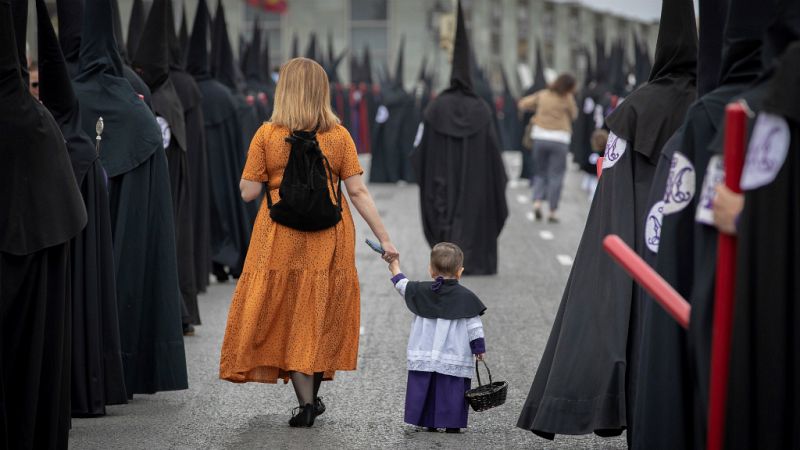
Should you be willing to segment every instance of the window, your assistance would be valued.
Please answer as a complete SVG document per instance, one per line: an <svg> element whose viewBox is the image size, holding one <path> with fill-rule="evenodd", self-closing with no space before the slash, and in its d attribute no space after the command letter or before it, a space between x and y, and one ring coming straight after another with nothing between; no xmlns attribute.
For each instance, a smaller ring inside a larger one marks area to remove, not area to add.
<svg viewBox="0 0 800 450"><path fill-rule="evenodd" d="M352 67L354 57L361 64L363 55L363 48L369 46L373 72L379 67L383 67L388 61L388 13L387 0L351 0L350 9L351 26L349 59L350 57Z"/></svg>
<svg viewBox="0 0 800 450"><path fill-rule="evenodd" d="M531 31L530 28L529 15L530 13L528 0L518 0L517 17L517 60L521 63L530 63L531 53L530 35Z"/></svg>

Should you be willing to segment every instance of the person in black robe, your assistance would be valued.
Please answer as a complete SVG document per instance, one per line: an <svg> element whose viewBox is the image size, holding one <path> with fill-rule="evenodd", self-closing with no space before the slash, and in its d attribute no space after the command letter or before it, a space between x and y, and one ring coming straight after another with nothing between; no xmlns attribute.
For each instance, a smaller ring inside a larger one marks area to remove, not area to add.
<svg viewBox="0 0 800 450"><path fill-rule="evenodd" d="M693 397L696 401L693 430L695 446L704 446L706 439L706 419L708 412L710 358L717 243L717 232L713 225L713 215L709 205L714 187L723 177L722 161L711 148L714 138L723 128L725 106L743 92L758 76L761 70L761 36L774 12L772 8L740 0L730 0L723 38L723 47L718 86L698 99L687 112L682 140L671 161L676 175L686 173L677 185L668 182L664 195L665 203L656 269L680 293L692 304L691 317L687 336L689 364L692 370L692 385L696 388Z"/></svg>
<svg viewBox="0 0 800 450"><path fill-rule="evenodd" d="M637 286L636 290L642 310L642 335L639 364L639 385L634 409L636 429L633 435L631 448L656 449L693 448L697 443L695 434L698 415L704 415L706 411L698 411L694 396L694 379L688 353L686 331L656 303L652 297ZM685 157L673 157L677 151L680 155L686 123L665 143L657 166L647 204L648 211L644 226L644 246L639 255L652 266L656 266L661 245L664 214L672 214L688 203L693 195L694 173ZM699 14L705 18L699 33L699 47L697 69L697 94L701 97L716 87L719 79L724 21L727 4L726 0L701 0ZM681 249L684 241L664 242L664 247L669 245ZM678 284L681 279L665 274L668 282ZM682 294L689 295L683 283Z"/></svg>
<svg viewBox="0 0 800 450"><path fill-rule="evenodd" d="M246 95L254 97L256 109L258 113L258 122L262 123L269 120L272 114L275 89L276 87L273 79L269 76L270 72L262 60L262 37L261 30L258 25L258 21L255 21L252 41L247 50L243 63L246 80ZM265 49L266 55L268 60L268 49Z"/></svg>
<svg viewBox="0 0 800 450"><path fill-rule="evenodd" d="M202 108L205 121L206 144L208 161L208 176L211 229L210 255L214 273L219 281L227 281L229 273L237 276L241 271L246 253L251 229L249 216L240 195L238 184L242 169L242 129L237 113L237 107L231 91L211 76L207 43L210 20L205 0L200 0L195 18L187 56L187 70L196 80L202 96Z"/></svg>
<svg viewBox="0 0 800 450"><path fill-rule="evenodd" d="M737 222L737 266L730 363L725 418L725 449L772 448L799 448L800 411L800 357L800 333L797 326L800 321L800 309L797 301L800 288L800 211L797 207L800 202L800 83L797 68L800 63L800 4L784 1L776 18L767 30L765 52L775 58L784 47L783 55L774 66L774 72L748 147L741 182L744 193L744 205Z"/></svg>
<svg viewBox="0 0 800 450"><path fill-rule="evenodd" d="M169 61L169 40L168 20L172 19L171 6L166 0L155 0L148 16L139 45L133 60L133 66L152 91L152 107L161 128L164 149L166 153L170 177L172 198L173 217L175 225L179 280L182 297L182 317L184 334L193 334L193 324L200 324L195 271L193 213L191 209L191 185L187 156L187 137L183 107L170 74Z"/></svg>
<svg viewBox="0 0 800 450"><path fill-rule="evenodd" d="M399 48L394 77L381 86L381 104L376 112L374 119L376 123L373 133L371 146L372 156L368 180L372 183L395 183L399 181L414 181L414 176L409 157L414 146L415 132L419 123L414 121L414 112L415 100L414 96L405 90L403 72L405 39L403 36Z"/></svg>
<svg viewBox="0 0 800 450"><path fill-rule="evenodd" d="M128 25L127 42L123 51L122 44L119 42L121 52L126 52L129 57L134 58L138 50L140 41L145 33L145 23L147 18L145 11L143 0L133 0Z"/></svg>
<svg viewBox="0 0 800 450"><path fill-rule="evenodd" d="M185 56L174 30L174 20L171 0L168 0L167 38L169 42L169 76L182 105L186 131L186 156L188 164L188 176L190 184L193 233L194 270L195 288L197 292L205 292L209 283L210 263L210 227L208 167L204 117L202 106L202 96L199 88L193 77L185 71ZM191 325L201 325L199 311L194 309L196 303L187 305Z"/></svg>
<svg viewBox="0 0 800 450"><path fill-rule="evenodd" d="M79 72L79 56L81 44L81 34L83 19L83 0L56 0L59 29L59 39L67 64L70 76L73 80ZM147 86L128 64L127 54L121 51L123 66L123 74L137 93L143 96L146 103L150 106L150 91ZM119 45L122 46L121 27L118 8L116 0L112 4L112 17L115 37Z"/></svg>
<svg viewBox="0 0 800 450"><path fill-rule="evenodd" d="M517 102L512 93L507 75L505 69L501 67L501 72L503 83L503 91L501 97L501 108L498 113L498 118L501 128L503 150L516 150L519 143L517 139L521 132L518 129L520 125L518 115Z"/></svg>
<svg viewBox="0 0 800 450"><path fill-rule="evenodd" d="M38 45L40 80L40 99L57 121L65 140L74 172L86 207L88 220L87 225L72 241L70 245L72 302L71 412L73 416L96 416L105 414L105 406L127 403L120 342L110 214L105 172L91 138L83 131L78 100L75 96L64 59L44 1L37 0Z"/></svg>
<svg viewBox="0 0 800 450"><path fill-rule="evenodd" d="M22 75L25 58L24 41L16 42L15 29L24 34L28 2L15 2L13 15L9 0L0 0L0 147L3 163L0 167L0 256L0 448L66 448L70 424L71 288L70 243L87 224L87 214L63 137L56 122L44 106L32 97Z"/></svg>
<svg viewBox="0 0 800 450"><path fill-rule="evenodd" d="M160 128L154 116L125 79L113 32L111 0L94 0L84 13L79 75L74 79L74 87L81 105L81 120L87 134L93 133L97 117L103 117L105 124L100 159L107 172L116 272L118 306L126 390L129 397L139 393L186 389L188 385L181 322L181 303L169 172Z"/></svg>
<svg viewBox="0 0 800 450"><path fill-rule="evenodd" d="M418 135L418 143L412 155L412 161L420 188L420 201L424 233L431 247L442 241L453 242L463 250L465 259L465 273L474 275L497 274L497 239L508 215L505 192L507 178L489 106L474 92L470 70L470 48L461 5L459 1L450 86L430 103L424 114L424 120Z"/></svg>
<svg viewBox="0 0 800 450"><path fill-rule="evenodd" d="M609 234L616 234L638 252L644 245L643 228L646 211L645 204L657 162L664 144L682 122L685 112L695 97L695 74L697 39L693 4L690 0L664 0L662 8L655 62L647 84L634 92L607 120L610 132L603 163L603 173L591 206L587 222L550 336L517 426L550 440L557 434L585 434L593 432L602 436L620 435L627 427L630 442L634 419L639 341L641 336L639 309L634 293L634 282L602 249L602 238Z"/></svg>

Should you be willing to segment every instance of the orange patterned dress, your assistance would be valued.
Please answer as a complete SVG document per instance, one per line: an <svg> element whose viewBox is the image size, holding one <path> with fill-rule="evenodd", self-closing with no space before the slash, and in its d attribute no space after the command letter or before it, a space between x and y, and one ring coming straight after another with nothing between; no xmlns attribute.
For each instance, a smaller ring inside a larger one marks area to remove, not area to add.
<svg viewBox="0 0 800 450"><path fill-rule="evenodd" d="M325 379L332 379L336 370L355 370L358 350L360 313L360 293L355 261L355 231L347 200L342 196L343 218L334 228L313 232L303 232L274 223L270 218L267 202L263 201L255 223L243 272L238 282L230 308L220 361L220 378L234 382L257 382L276 383L278 378L288 380L289 370L305 373L324 372ZM267 184L272 199L277 203L279 187L291 147L285 140L290 130L284 127L267 123L261 126L252 140L242 178ZM352 138L345 128L338 126L317 136L322 151L329 160L334 176L343 179L363 173Z"/></svg>

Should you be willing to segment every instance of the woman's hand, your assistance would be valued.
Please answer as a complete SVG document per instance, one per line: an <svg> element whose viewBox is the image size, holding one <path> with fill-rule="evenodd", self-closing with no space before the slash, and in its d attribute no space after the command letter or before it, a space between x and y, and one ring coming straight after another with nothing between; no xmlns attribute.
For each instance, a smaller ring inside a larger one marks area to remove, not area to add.
<svg viewBox="0 0 800 450"><path fill-rule="evenodd" d="M254 201L261 193L262 183L248 180L245 179L241 179L240 184L240 190L242 199L246 202Z"/></svg>
<svg viewBox="0 0 800 450"><path fill-rule="evenodd" d="M395 259L399 259L399 253L395 246L389 241L381 242L381 245L384 250L384 254L382 256L385 261L391 264Z"/></svg>

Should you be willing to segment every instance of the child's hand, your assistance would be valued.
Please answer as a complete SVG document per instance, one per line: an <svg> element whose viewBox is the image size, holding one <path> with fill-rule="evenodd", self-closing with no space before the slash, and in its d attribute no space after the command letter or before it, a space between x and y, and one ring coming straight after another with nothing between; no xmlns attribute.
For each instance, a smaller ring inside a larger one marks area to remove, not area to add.
<svg viewBox="0 0 800 450"><path fill-rule="evenodd" d="M399 257L397 257L392 260L389 264L389 269L393 276L396 275L401 272L400 267Z"/></svg>
<svg viewBox="0 0 800 450"><path fill-rule="evenodd" d="M483 361L485 353L475 354L476 360Z"/></svg>

